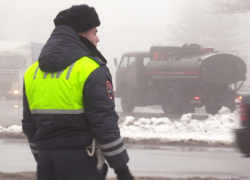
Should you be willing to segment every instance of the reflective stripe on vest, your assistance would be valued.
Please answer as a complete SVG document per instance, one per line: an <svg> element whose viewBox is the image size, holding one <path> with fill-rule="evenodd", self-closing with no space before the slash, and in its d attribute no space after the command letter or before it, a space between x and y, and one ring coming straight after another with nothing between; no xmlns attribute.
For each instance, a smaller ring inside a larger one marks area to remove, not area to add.
<svg viewBox="0 0 250 180"><path fill-rule="evenodd" d="M41 71L39 67L38 61L29 67L24 76L24 79L26 94L31 112L33 114L77 114L84 113L83 94L83 90L85 82L89 75L96 69L100 66L97 62L92 59L88 57L84 57L69 66L63 71L50 73Z"/></svg>
<svg viewBox="0 0 250 180"><path fill-rule="evenodd" d="M31 110L31 114L78 114L86 112L83 110L85 109L75 110L63 110L59 109L61 110L55 109L34 109L36 110Z"/></svg>

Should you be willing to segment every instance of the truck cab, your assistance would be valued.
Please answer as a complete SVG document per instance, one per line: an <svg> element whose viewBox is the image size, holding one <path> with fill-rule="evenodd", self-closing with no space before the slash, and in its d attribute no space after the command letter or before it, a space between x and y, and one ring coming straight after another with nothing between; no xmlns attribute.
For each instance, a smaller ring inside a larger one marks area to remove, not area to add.
<svg viewBox="0 0 250 180"><path fill-rule="evenodd" d="M33 63L38 60L39 55L44 45L39 43L29 42L0 42L0 85L1 83L0 90L0 98L4 97L6 99L17 99L22 97L23 81L23 77L25 72L29 66Z"/></svg>
<svg viewBox="0 0 250 180"><path fill-rule="evenodd" d="M0 53L0 80L1 84L0 89L0 95L1 95L8 99L13 99L11 98L15 96L17 97L21 94L22 90L22 80L23 72L25 71L26 67L26 59L23 57L19 55L14 55L10 53Z"/></svg>
<svg viewBox="0 0 250 180"><path fill-rule="evenodd" d="M122 109L126 112L130 112L134 110L135 104L138 104L134 98L133 99L134 94L138 91L142 91L146 89L147 89L147 79L145 75L145 68L147 64L150 60L150 56L149 52L139 51L141 52L132 52L123 54L120 61L118 68L116 72L116 97L121 97Z"/></svg>

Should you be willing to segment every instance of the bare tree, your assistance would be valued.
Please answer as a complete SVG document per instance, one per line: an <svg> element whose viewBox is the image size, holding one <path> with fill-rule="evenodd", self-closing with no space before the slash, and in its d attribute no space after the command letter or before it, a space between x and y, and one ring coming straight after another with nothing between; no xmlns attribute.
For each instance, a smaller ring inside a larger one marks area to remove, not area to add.
<svg viewBox="0 0 250 180"><path fill-rule="evenodd" d="M250 0L219 0L221 1L216 0L212 0L214 8L214 12L217 13L224 13L228 14L239 13L245 13L250 11Z"/></svg>
<svg viewBox="0 0 250 180"><path fill-rule="evenodd" d="M238 30L241 25L238 17L233 15L226 15L224 14L220 15L212 13L207 13L212 11L210 11L211 5L209 0L188 0L183 6L180 16L175 22L168 24L168 31L169 35L166 39L169 45L182 45L188 43L196 43L201 45L205 47L213 47L217 50L230 50L234 49L239 46L241 42L238 37Z"/></svg>

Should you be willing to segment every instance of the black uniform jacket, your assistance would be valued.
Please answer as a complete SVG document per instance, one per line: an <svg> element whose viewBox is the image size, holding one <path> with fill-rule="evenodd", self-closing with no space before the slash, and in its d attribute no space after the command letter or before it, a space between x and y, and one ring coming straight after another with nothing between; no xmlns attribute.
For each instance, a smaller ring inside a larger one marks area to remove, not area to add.
<svg viewBox="0 0 250 180"><path fill-rule="evenodd" d="M96 138L98 145L99 143L109 165L114 168L122 166L128 162L128 156L122 140L117 122L119 118L115 110L114 98L112 96L112 82L111 75L105 61L101 61L98 57L92 57L101 66L90 74L85 83L83 91L83 101L85 108L85 113L79 114L31 114L24 86L23 107L23 119L22 121L23 131L27 137L33 149L40 150L44 149L65 148L85 148L92 143L93 138ZM91 54L89 50L74 30L68 26L64 25L59 25L54 30L51 36L44 47L39 58L39 66L42 71L49 72L57 72L65 69L70 65L82 57L87 56L91 57ZM48 101L53 101L53 99L48 99ZM106 83L110 81L110 85Z"/></svg>

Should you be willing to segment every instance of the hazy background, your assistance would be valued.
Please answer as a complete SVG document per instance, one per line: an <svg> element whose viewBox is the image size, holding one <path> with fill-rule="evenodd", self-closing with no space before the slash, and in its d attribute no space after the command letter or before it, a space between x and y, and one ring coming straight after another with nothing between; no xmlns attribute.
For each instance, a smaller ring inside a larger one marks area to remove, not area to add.
<svg viewBox="0 0 250 180"><path fill-rule="evenodd" d="M181 45L185 43L198 43L204 46L214 47L218 50L238 50L241 55L246 54L250 54L250 13L227 15L217 14L213 13L213 7L209 0L84 0L69 0L0 0L0 21L1 25L0 32L0 41L28 41L46 43L54 27L53 20L58 12L74 5L85 4L95 7L100 19L101 23L98 29L98 35L101 40L98 45L98 48L108 61L108 65L113 75L115 75L114 58L120 60L122 53L130 51L149 50L151 45Z"/></svg>

